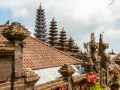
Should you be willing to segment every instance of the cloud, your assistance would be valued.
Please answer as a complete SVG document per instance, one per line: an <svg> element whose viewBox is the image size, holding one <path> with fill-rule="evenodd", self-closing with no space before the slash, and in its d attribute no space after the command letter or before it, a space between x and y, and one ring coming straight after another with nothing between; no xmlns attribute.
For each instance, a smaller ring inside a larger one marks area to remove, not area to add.
<svg viewBox="0 0 120 90"><path fill-rule="evenodd" d="M49 32L49 28L50 22L54 16L58 26L58 31L59 31L64 27L68 37L68 39L71 35L75 41L76 42L77 42L80 47L83 48L83 44L84 42L88 42L90 39L90 34L93 32L95 32L97 42L98 40L99 42L99 34L104 31L105 32L104 35L105 41L109 41L109 42L113 47L114 49L115 44L111 43L119 39L120 31L120 26L117 24L116 23L120 18L120 13L118 9L120 8L120 0L115 0L115 2L111 5L109 5L111 1L112 0L74 0L76 1L70 0L34 0L36 1L32 0L0 0L0 9L4 10L9 9L11 10L13 19L14 18L22 18L25 25L26 26L30 29L32 33L34 33L34 29L36 14L36 9L39 8L40 2L42 3L42 7L45 9L45 13L47 28ZM119 47L120 43L116 42L116 43ZM115 50L118 52L117 50L118 48ZM117 30L116 28L117 26Z"/></svg>
<svg viewBox="0 0 120 90"><path fill-rule="evenodd" d="M106 37L110 38L109 37L112 39L120 39L120 28L119 30L109 29L105 32L107 33Z"/></svg>

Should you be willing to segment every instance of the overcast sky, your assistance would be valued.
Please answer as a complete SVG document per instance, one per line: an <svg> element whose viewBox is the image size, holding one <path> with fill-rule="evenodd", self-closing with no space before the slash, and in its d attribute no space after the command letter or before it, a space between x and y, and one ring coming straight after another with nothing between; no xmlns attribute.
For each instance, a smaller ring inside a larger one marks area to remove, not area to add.
<svg viewBox="0 0 120 90"><path fill-rule="evenodd" d="M57 22L58 31L60 32L63 26L67 34L68 39L71 35L75 42L76 44L77 42L79 46L84 52L83 46L84 41L86 43L90 41L90 35L93 31L95 34L97 43L99 40L99 34L103 32L105 32L103 34L104 42L109 43L109 47L107 51L111 51L113 48L115 52L118 53L120 52L120 10L119 12L120 6L120 0L0 0L0 24L2 24L6 23L7 20L10 20L10 22L19 22L30 30L32 32L31 36L32 35L33 37L36 14L36 9L38 9L41 1L42 5L42 8L45 9L45 14L47 27L47 31L49 31L49 29L50 21L51 21L54 16Z"/></svg>

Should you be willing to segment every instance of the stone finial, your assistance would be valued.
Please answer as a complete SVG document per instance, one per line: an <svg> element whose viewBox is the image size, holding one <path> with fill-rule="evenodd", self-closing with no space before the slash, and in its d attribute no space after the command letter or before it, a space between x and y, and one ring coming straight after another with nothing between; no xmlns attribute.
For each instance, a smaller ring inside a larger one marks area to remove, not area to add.
<svg viewBox="0 0 120 90"><path fill-rule="evenodd" d="M72 40L72 37L70 35L70 40Z"/></svg>
<svg viewBox="0 0 120 90"><path fill-rule="evenodd" d="M55 19L55 17L53 17L52 20L53 22Z"/></svg>
<svg viewBox="0 0 120 90"><path fill-rule="evenodd" d="M83 53L81 48L80 53Z"/></svg>
<svg viewBox="0 0 120 90"><path fill-rule="evenodd" d="M112 49L111 53L114 54L114 50Z"/></svg>
<svg viewBox="0 0 120 90"><path fill-rule="evenodd" d="M65 64L58 70L59 72L62 76L63 77L68 77L73 76L71 75L75 72L74 68L71 68L73 67L68 64Z"/></svg>
<svg viewBox="0 0 120 90"><path fill-rule="evenodd" d="M30 34L31 33L27 30L29 29L27 29L19 23L17 22L13 22L12 24L7 27L9 28L6 28L1 32L4 37L11 41L18 40L23 40L29 36Z"/></svg>
<svg viewBox="0 0 120 90"><path fill-rule="evenodd" d="M99 41L102 42L103 42L103 36L104 35L100 34L100 38Z"/></svg>
<svg viewBox="0 0 120 90"><path fill-rule="evenodd" d="M25 82L28 83L36 82L41 78L30 68L25 68L24 70Z"/></svg>
<svg viewBox="0 0 120 90"><path fill-rule="evenodd" d="M77 44L76 42L76 46L79 46Z"/></svg>
<svg viewBox="0 0 120 90"><path fill-rule="evenodd" d="M40 9L42 9L41 2L39 8Z"/></svg>
<svg viewBox="0 0 120 90"><path fill-rule="evenodd" d="M95 33L93 33L95 32L91 33L91 41L95 41L95 35L94 37Z"/></svg>
<svg viewBox="0 0 120 90"><path fill-rule="evenodd" d="M64 31L64 27L63 26L62 31Z"/></svg>

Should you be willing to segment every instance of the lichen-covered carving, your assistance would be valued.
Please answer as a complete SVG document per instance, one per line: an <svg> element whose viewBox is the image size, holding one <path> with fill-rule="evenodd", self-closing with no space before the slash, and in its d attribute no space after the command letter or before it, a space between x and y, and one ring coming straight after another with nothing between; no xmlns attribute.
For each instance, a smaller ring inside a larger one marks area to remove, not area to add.
<svg viewBox="0 0 120 90"><path fill-rule="evenodd" d="M12 65L11 58L7 56L0 56L0 82L3 81L9 81L11 79L12 67L11 69Z"/></svg>
<svg viewBox="0 0 120 90"><path fill-rule="evenodd" d="M14 22L6 28L1 32L4 37L11 41L12 40L13 41L17 39L19 40L23 40L30 35L30 32L27 30L29 29L27 29L19 23L18 22Z"/></svg>
<svg viewBox="0 0 120 90"><path fill-rule="evenodd" d="M100 82L103 88L104 87L106 86L106 71L103 67L101 70L100 78Z"/></svg>
<svg viewBox="0 0 120 90"><path fill-rule="evenodd" d="M37 74L34 73L36 72L32 72L34 71L30 68L27 68L25 69L24 70L25 82L28 83L30 83L38 81L40 78Z"/></svg>
<svg viewBox="0 0 120 90"><path fill-rule="evenodd" d="M103 36L104 35L100 34L99 45L99 56L101 56L101 68L107 69L106 68L106 62L108 57L105 51L108 47L108 44L103 42Z"/></svg>
<svg viewBox="0 0 120 90"><path fill-rule="evenodd" d="M59 72L63 77L66 77L73 76L71 75L75 72L74 68L71 68L73 67L68 64L65 64L58 70Z"/></svg>
<svg viewBox="0 0 120 90"><path fill-rule="evenodd" d="M87 43L84 43L84 47L86 50L87 51L84 59L84 63L83 63L85 67L85 70L88 72L94 71L93 70L95 71L97 70L94 70L95 66L96 60L98 59L98 55L97 50L99 46L99 45L100 44L96 43L94 35L96 34L92 33L91 36L91 41Z"/></svg>

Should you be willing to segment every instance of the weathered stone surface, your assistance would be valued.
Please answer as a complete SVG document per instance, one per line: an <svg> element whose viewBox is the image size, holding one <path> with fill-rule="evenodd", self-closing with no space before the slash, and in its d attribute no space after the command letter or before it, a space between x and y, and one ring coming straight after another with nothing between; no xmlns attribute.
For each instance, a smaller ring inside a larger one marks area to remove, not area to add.
<svg viewBox="0 0 120 90"><path fill-rule="evenodd" d="M24 70L25 82L28 83L35 82L39 80L40 78L37 74L36 75L34 71L33 73L33 70L29 68L27 68L25 69Z"/></svg>
<svg viewBox="0 0 120 90"><path fill-rule="evenodd" d="M7 81L11 79L12 67L12 62L10 58L11 57L5 56L0 56L0 81Z"/></svg>
<svg viewBox="0 0 120 90"><path fill-rule="evenodd" d="M22 41L26 38L26 37L30 35L30 32L24 27L19 23L15 22L13 23L11 24L13 25L9 25L7 29L6 27L2 32L3 36L9 40L7 41L2 43L2 45L0 45L0 90L33 90L35 82L39 79L38 75L34 73L31 69L26 72L27 73L24 73L23 66L23 47L25 46L25 42ZM29 71L29 75L28 73Z"/></svg>
<svg viewBox="0 0 120 90"><path fill-rule="evenodd" d="M11 41L12 39L12 41L17 40L23 40L30 35L30 32L27 30L29 29L27 29L19 23L18 22L14 22L6 28L1 32L4 37Z"/></svg>
<svg viewBox="0 0 120 90"><path fill-rule="evenodd" d="M63 66L58 70L60 74L64 77L68 77L73 76L71 75L75 72L74 68L71 68L73 67L68 64L64 64L64 66Z"/></svg>

